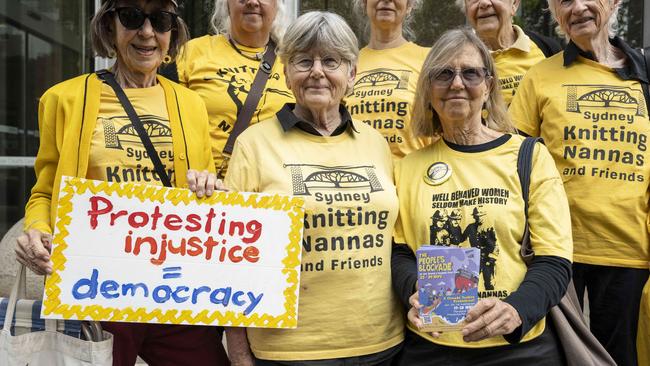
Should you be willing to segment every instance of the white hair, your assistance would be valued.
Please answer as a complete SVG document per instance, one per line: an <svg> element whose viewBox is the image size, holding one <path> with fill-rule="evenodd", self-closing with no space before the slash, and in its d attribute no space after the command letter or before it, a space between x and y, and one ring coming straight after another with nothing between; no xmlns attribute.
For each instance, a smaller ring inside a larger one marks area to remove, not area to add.
<svg viewBox="0 0 650 366"><path fill-rule="evenodd" d="M356 36L347 23L341 16L330 12L322 11L312 11L299 16L287 29L283 37L278 50L278 54L286 66L294 55L316 49L326 52L332 52L339 56L350 63L350 65L356 65L359 53L358 41Z"/></svg>
<svg viewBox="0 0 650 366"><path fill-rule="evenodd" d="M231 25L228 6L228 0L214 0L214 9L210 21L211 28L214 34L229 34L231 30ZM280 42L287 23L285 0L275 0L277 3L277 13L272 25L270 37L276 44Z"/></svg>
<svg viewBox="0 0 650 366"><path fill-rule="evenodd" d="M416 38L413 30L411 26L413 22L413 16L415 11L419 9L422 4L422 0L408 0L407 4L411 9L406 15L402 25L402 31L405 38L409 40L413 40ZM353 0L353 12L360 24L361 24L364 31L364 35L367 39L370 34L370 22L366 13L366 0Z"/></svg>
<svg viewBox="0 0 650 366"><path fill-rule="evenodd" d="M607 30L610 37L614 37L617 33L618 29L618 16L620 9L621 1L616 6L610 17L607 21ZM547 0L548 7L555 21L558 25L556 28L556 32L558 35L566 37L568 40L568 35L565 34L564 30L560 28L557 13L556 0ZM603 1L609 1L610 4L613 4L614 0L600 0Z"/></svg>

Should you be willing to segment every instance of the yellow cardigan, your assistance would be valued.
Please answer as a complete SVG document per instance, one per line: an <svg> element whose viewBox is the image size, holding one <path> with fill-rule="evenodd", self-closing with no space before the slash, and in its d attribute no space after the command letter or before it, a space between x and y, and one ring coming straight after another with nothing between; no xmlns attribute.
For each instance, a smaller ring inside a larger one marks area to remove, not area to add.
<svg viewBox="0 0 650 366"><path fill-rule="evenodd" d="M26 206L25 223L25 230L34 229L51 234L58 201L58 190L62 176L86 177L92 136L99 111L102 81L94 74L86 74L57 84L44 93L39 102L39 115L40 147L35 161L36 183L32 189L30 198ZM208 127L208 118L204 102L195 92L159 76L158 81L164 90L167 108L172 134L175 175L175 186L180 187L187 187L186 172L190 169L214 171Z"/></svg>

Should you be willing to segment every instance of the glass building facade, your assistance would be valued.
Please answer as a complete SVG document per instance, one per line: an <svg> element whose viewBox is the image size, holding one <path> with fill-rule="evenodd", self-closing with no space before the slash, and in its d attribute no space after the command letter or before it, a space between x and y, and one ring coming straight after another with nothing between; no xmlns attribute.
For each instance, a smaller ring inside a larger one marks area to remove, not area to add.
<svg viewBox="0 0 650 366"><path fill-rule="evenodd" d="M88 23L101 0L0 0L0 188L0 235L24 215L24 206L34 181L33 165L39 143L37 116L39 97L46 89L60 81L107 66L106 60L95 59L89 46ZM417 43L429 47L439 34L445 30L465 23L464 17L454 5L453 0L424 0L423 5L414 16L413 30ZM622 36L635 46L650 46L650 6L639 0L623 0L619 27ZM293 16L306 11L319 9L334 11L348 19L361 40L364 40L363 30L352 17L351 0L285 0L289 13ZM525 24L527 28L548 35L554 34L550 16L544 9L546 0L523 0L516 18L516 23ZM212 0L184 0L182 14L189 26L193 37L208 33Z"/></svg>

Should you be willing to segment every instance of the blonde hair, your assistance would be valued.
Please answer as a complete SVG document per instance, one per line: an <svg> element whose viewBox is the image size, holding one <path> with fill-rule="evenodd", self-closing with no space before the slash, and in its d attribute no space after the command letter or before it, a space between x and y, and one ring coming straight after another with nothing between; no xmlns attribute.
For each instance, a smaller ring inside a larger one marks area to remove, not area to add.
<svg viewBox="0 0 650 366"><path fill-rule="evenodd" d="M608 36L612 37L616 36L618 29L618 15L620 8L621 1L615 6L614 10L607 21L607 26ZM548 8L552 15L554 20L557 24L556 29L556 33L561 36L563 36L568 40L569 38L562 28L560 27L557 14L556 0L547 0ZM608 0L610 5L612 4L614 0ZM605 0L599 0L602 1L607 1Z"/></svg>
<svg viewBox="0 0 650 366"><path fill-rule="evenodd" d="M414 40L416 36L411 26L414 19L414 13L419 9L422 4L422 0L408 0L407 6L410 7L410 11L406 15L402 24L402 32L404 37L408 40ZM368 39L370 35L370 22L366 13L366 0L353 0L353 14L361 26L364 32L364 38Z"/></svg>
<svg viewBox="0 0 650 366"><path fill-rule="evenodd" d="M99 9L90 21L90 36L92 47L97 56L108 58L116 57L116 49L114 43L115 32L113 28L114 18L112 11L117 0L111 0L103 2ZM172 29L171 40L168 55L174 60L178 55L183 46L190 38L189 31L184 21L178 15L176 25ZM175 14L178 10L173 1L168 1L174 9Z"/></svg>
<svg viewBox="0 0 650 366"><path fill-rule="evenodd" d="M433 87L431 80L440 70L446 67L455 59L466 45L472 45L480 55L484 65L492 79L488 86L490 90L485 106L489 114L486 119L487 127L499 132L512 133L516 132L508 114L498 83L498 78L494 62L488 49L470 27L462 27L444 32L432 47L424 62L418 81L411 122L411 129L414 136L423 137L439 136L443 132L441 123L437 112L431 107L430 98Z"/></svg>
<svg viewBox="0 0 650 366"><path fill-rule="evenodd" d="M287 29L278 49L278 54L285 65L289 63L292 57L301 52L306 52L315 48L324 51L330 51L334 53L350 63L351 66L356 64L359 53L358 41L354 33L350 28L346 21L340 16L331 12L319 11L312 11L299 16Z"/></svg>
<svg viewBox="0 0 650 366"><path fill-rule="evenodd" d="M211 28L214 34L229 34L231 29L231 24L228 6L228 0L215 0L213 12L211 16L210 23ZM272 23L270 34L270 37L276 44L279 43L283 35L288 20L286 17L286 7L284 1L286 0L276 0L277 11L276 16Z"/></svg>

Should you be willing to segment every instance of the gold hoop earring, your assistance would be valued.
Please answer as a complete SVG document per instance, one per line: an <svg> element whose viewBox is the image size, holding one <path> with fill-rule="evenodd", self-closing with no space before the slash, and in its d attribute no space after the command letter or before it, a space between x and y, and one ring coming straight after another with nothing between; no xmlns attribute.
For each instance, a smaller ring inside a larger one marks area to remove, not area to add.
<svg viewBox="0 0 650 366"><path fill-rule="evenodd" d="M172 62L172 59L170 55L165 55L162 62L166 64L168 64Z"/></svg>
<svg viewBox="0 0 650 366"><path fill-rule="evenodd" d="M481 116L483 121L487 122L487 118L489 117L489 112L485 103L481 112Z"/></svg>
<svg viewBox="0 0 650 366"><path fill-rule="evenodd" d="M108 51L108 58L112 58L110 59L116 58L116 51L113 49L112 49Z"/></svg>

